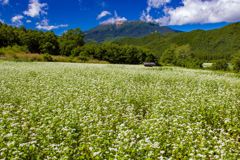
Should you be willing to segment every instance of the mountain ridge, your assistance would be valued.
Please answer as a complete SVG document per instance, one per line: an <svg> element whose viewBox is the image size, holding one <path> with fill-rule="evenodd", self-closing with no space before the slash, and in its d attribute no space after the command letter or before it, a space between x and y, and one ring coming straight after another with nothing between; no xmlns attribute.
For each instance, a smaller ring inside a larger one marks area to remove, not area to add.
<svg viewBox="0 0 240 160"><path fill-rule="evenodd" d="M158 33L163 34L181 32L181 31L176 30L169 28L171 27L163 26L159 26L158 24L154 23L150 23L139 21L125 21L125 22L110 24L102 24L96 27L85 32L85 41L91 41L102 42L108 40L113 40L124 37L132 37L136 38L143 37L151 33L158 32Z"/></svg>

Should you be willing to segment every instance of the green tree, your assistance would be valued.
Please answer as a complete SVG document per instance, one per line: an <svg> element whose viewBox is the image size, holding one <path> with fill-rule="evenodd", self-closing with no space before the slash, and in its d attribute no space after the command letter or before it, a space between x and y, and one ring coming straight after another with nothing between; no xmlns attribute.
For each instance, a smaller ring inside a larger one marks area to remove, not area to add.
<svg viewBox="0 0 240 160"><path fill-rule="evenodd" d="M174 65L185 67L193 67L192 65L193 63L191 62L196 61L193 58L193 54L191 48L189 44L185 44L187 45L184 45L176 47L174 52L175 54L175 62L174 60L175 64Z"/></svg>
<svg viewBox="0 0 240 160"><path fill-rule="evenodd" d="M148 54L145 59L145 62L155 62L155 56L151 54Z"/></svg>
<svg viewBox="0 0 240 160"><path fill-rule="evenodd" d="M79 59L85 62L88 60L89 60L90 56L88 52L86 51L81 51L79 54Z"/></svg>
<svg viewBox="0 0 240 160"><path fill-rule="evenodd" d="M45 32L45 34L44 32L40 41L40 52L43 53L47 53L53 55L58 55L59 53L59 45L57 36L52 32Z"/></svg>
<svg viewBox="0 0 240 160"><path fill-rule="evenodd" d="M176 60L175 55L175 53L176 45L172 45L172 46L164 51L160 59L160 63L162 64L169 65L174 65L175 63L175 58Z"/></svg>
<svg viewBox="0 0 240 160"><path fill-rule="evenodd" d="M71 52L71 56L75 57L78 56L79 56L79 55L83 50L83 48L81 47L78 47L74 48Z"/></svg>
<svg viewBox="0 0 240 160"><path fill-rule="evenodd" d="M228 68L228 62L225 60L218 60L216 62L215 60L215 64L214 62L212 68L214 70L222 70L226 71Z"/></svg>
<svg viewBox="0 0 240 160"><path fill-rule="evenodd" d="M233 56L232 60L233 70L239 72L240 70L240 51L239 53Z"/></svg>
<svg viewBox="0 0 240 160"><path fill-rule="evenodd" d="M32 53L40 53L41 49L40 51L40 46L41 42L39 41L43 38L42 37L43 32L38 31L34 30L29 30L25 32L22 32L21 36L20 34L21 43L22 45L26 45L27 46L29 51Z"/></svg>
<svg viewBox="0 0 240 160"><path fill-rule="evenodd" d="M184 59L191 58L192 57L192 53L191 48L189 44L185 45L184 45L177 47L176 46L175 52L176 58L179 59Z"/></svg>
<svg viewBox="0 0 240 160"><path fill-rule="evenodd" d="M17 28L9 26L5 24L2 24L1 22L0 27L0 47L5 47L9 46L18 45L19 43L19 39L16 31L17 29Z"/></svg>
<svg viewBox="0 0 240 160"><path fill-rule="evenodd" d="M69 56L74 48L75 48L79 46L83 46L84 44L84 35L82 31L79 28L75 29L69 30L62 35L59 40L60 46L60 51L61 55L64 55Z"/></svg>

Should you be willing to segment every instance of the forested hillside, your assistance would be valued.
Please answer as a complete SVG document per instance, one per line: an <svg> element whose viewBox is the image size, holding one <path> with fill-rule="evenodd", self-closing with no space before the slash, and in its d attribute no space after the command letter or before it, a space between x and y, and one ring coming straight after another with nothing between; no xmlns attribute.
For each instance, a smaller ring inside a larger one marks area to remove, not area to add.
<svg viewBox="0 0 240 160"><path fill-rule="evenodd" d="M167 49L180 46L187 45L191 48L191 52L198 58L203 60L228 59L234 54L240 50L240 23L235 23L220 29L212 30L208 31L198 30L190 32L185 32L163 35L155 33L149 35L142 38L125 38L115 41L115 43L122 44L128 44L145 47L151 49L154 54L161 56Z"/></svg>

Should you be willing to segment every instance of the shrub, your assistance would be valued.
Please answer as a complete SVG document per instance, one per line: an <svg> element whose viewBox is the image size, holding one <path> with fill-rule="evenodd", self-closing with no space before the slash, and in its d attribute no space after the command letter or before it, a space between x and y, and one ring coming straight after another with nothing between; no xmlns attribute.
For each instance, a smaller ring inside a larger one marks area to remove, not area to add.
<svg viewBox="0 0 240 160"><path fill-rule="evenodd" d="M0 50L0 57L3 56L4 56L4 52Z"/></svg>
<svg viewBox="0 0 240 160"><path fill-rule="evenodd" d="M145 59L145 62L155 62L156 60L157 59L153 56L155 55L149 54L148 54Z"/></svg>
<svg viewBox="0 0 240 160"><path fill-rule="evenodd" d="M80 60L84 61L84 62L89 60L89 55L87 51L82 51L81 53L80 51L79 58Z"/></svg>
<svg viewBox="0 0 240 160"><path fill-rule="evenodd" d="M226 60L217 60L217 62L216 60L214 64L213 62L212 69L215 70L222 70L226 71L228 68L228 64Z"/></svg>
<svg viewBox="0 0 240 160"><path fill-rule="evenodd" d="M43 54L43 60L45 61L52 62L53 60L52 56L48 54Z"/></svg>
<svg viewBox="0 0 240 160"><path fill-rule="evenodd" d="M71 51L71 56L75 57L78 56L79 56L79 54L83 51L82 47L79 47L79 46L75 48Z"/></svg>
<svg viewBox="0 0 240 160"><path fill-rule="evenodd" d="M239 72L240 70L240 55L235 55L232 60L233 70Z"/></svg>
<svg viewBox="0 0 240 160"><path fill-rule="evenodd" d="M14 45L15 46L10 46L2 48L0 48L0 52L3 54L9 54L24 53L29 53L29 52L26 46L22 46Z"/></svg>

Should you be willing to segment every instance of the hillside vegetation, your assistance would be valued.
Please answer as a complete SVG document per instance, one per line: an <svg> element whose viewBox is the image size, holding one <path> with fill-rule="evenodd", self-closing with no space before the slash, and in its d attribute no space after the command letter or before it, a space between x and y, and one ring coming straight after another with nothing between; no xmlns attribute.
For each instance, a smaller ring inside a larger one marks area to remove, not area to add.
<svg viewBox="0 0 240 160"><path fill-rule="evenodd" d="M29 30L23 27L17 28L0 23L0 51L0 59L10 59L40 61L57 61L82 62L107 62L119 64L141 64L144 62L154 62L160 65L170 65L193 68L202 68L204 63L211 63L212 69L221 70L231 70L240 71L240 23L232 24L220 29L208 31L203 31L199 30L186 33L181 32L179 33L175 31L173 32L163 27L158 27L161 31L166 30L165 34L153 33L147 36L140 38L121 38L116 40L106 41L102 43L92 42L85 42L84 39L85 34L78 28L69 30L60 36L55 35L54 32L45 32L34 30ZM158 29L157 28L156 24L149 24L137 22L122 23L124 34L131 36L131 35L141 31L141 26L151 26L150 30ZM112 33L111 29L104 29L99 31L97 36L104 37L105 33ZM26 54L19 54L23 52L37 54L29 56ZM19 48L17 55L11 53L17 48ZM115 27L121 27L116 24ZM173 33L167 33L168 31Z"/></svg>
<svg viewBox="0 0 240 160"><path fill-rule="evenodd" d="M151 34L142 38L123 38L115 41L115 43L122 45L126 44L131 45L144 47L150 49L152 53L159 57L163 57L163 62L169 63L169 58L172 58L171 63L176 64L181 58L178 53L172 53L180 51L184 59L189 58L189 61L193 61L197 63L208 62L213 62L217 60L225 60L230 62L232 57L236 54L240 55L239 54L240 46L240 23L235 23L230 25L229 25L220 29L212 30L208 31L198 30L190 32L186 32L163 35L156 33ZM164 57L168 59L166 61Z"/></svg>
<svg viewBox="0 0 240 160"><path fill-rule="evenodd" d="M44 32L36 30L29 30L23 27L18 28L6 25L0 22L0 58L3 59L10 60L15 59L15 60L46 61L53 61L86 62L99 62L101 63L107 61L107 62L125 64L140 64L144 62L148 57L154 57L151 53L147 52L145 48L131 46L127 45L122 46L115 44L107 43L102 45L100 44L85 44L84 39L84 34L79 28L66 31L62 36L58 36L53 32Z"/></svg>
<svg viewBox="0 0 240 160"><path fill-rule="evenodd" d="M236 52L240 50L240 23L235 23L228 26L224 27L220 29L212 30L208 31L198 30L190 32L184 32L172 34L162 35L155 33L149 35L142 38L124 38L116 41L117 43L122 44L130 44L139 46L143 46L153 50L156 55L162 55L165 50L171 46L174 45L180 46L189 44L193 53L197 56L202 59L214 59L229 58L229 55L235 54Z"/></svg>

